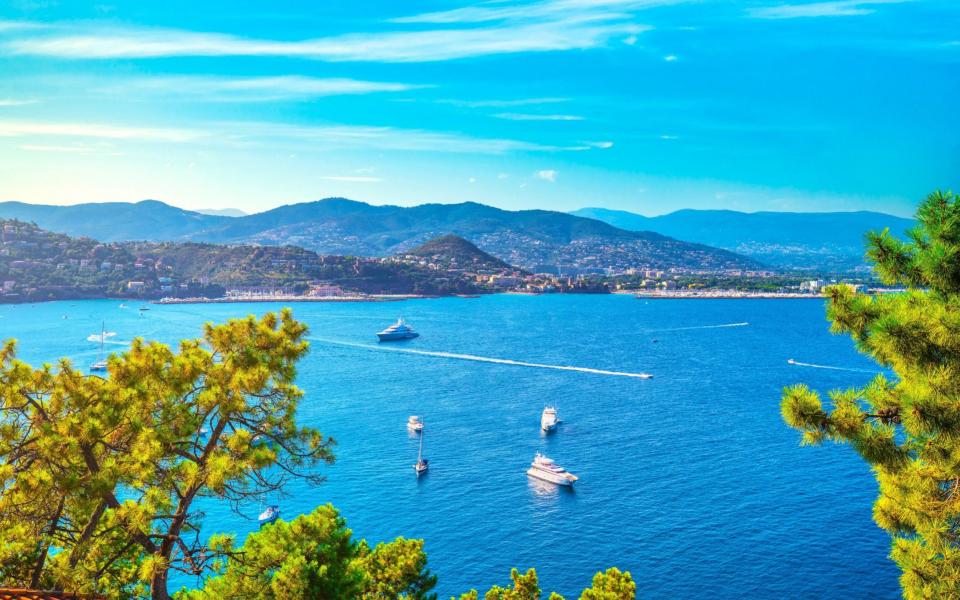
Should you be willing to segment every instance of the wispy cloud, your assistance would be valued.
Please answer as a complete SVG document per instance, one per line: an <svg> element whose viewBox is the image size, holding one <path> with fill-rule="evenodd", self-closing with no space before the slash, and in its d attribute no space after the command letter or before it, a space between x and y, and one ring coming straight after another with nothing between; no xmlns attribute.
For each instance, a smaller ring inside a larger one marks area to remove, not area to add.
<svg viewBox="0 0 960 600"><path fill-rule="evenodd" d="M27 121L0 120L0 137L45 136L55 136L106 139L131 139L151 141L183 142L202 137L205 133L191 130L143 127L133 127L104 124L80 123L62 123Z"/></svg>
<svg viewBox="0 0 960 600"><path fill-rule="evenodd" d="M396 23L432 23L436 24L479 23L508 20L525 20L546 18L578 12L618 11L633 10L686 3L691 0L543 0L534 2L509 3L503 2L486 2L477 5L392 19Z"/></svg>
<svg viewBox="0 0 960 600"><path fill-rule="evenodd" d="M74 153L89 153L93 151L93 149L85 146L67 146L47 145L26 144L18 146L18 147L23 150L39 152L51 152Z"/></svg>
<svg viewBox="0 0 960 600"><path fill-rule="evenodd" d="M99 28L79 33L61 33L8 40L3 46L4 51L18 55L34 55L70 59L151 58L185 56L280 56L332 61L429 62L481 56L526 52L543 52L594 48L602 46L615 37L642 33L650 28L632 22L621 15L590 15L573 16L519 25L505 24L501 26L353 34L298 41L283 41L248 38L225 34L166 29L126 28Z"/></svg>
<svg viewBox="0 0 960 600"><path fill-rule="evenodd" d="M528 98L505 100L476 100L442 99L436 101L439 103L472 108L486 108L484 107L499 108L514 107L536 105L568 102L570 98L552 97L546 97L544 98Z"/></svg>
<svg viewBox="0 0 960 600"><path fill-rule="evenodd" d="M192 76L161 76L157 77L129 79L106 88L110 93L140 91L157 94L198 97L219 101L250 102L320 97L324 96L365 94L383 92L400 92L424 88L429 86L387 82L367 81L343 78L316 78L300 76L251 77Z"/></svg>
<svg viewBox="0 0 960 600"><path fill-rule="evenodd" d="M850 16L866 15L875 12L874 5L895 4L912 1L913 0L837 0L802 4L784 4L772 6L752 8L748 11L750 15L756 18L771 19L781 19Z"/></svg>
<svg viewBox="0 0 960 600"><path fill-rule="evenodd" d="M375 183L383 181L380 177L358 176L320 176L319 179L324 180L341 182L360 183Z"/></svg>
<svg viewBox="0 0 960 600"><path fill-rule="evenodd" d="M540 114L518 113L497 113L492 116L501 119L520 121L580 121L585 119L581 116L562 114Z"/></svg>
<svg viewBox="0 0 960 600"><path fill-rule="evenodd" d="M558 171L551 169L546 170L540 170L535 173L536 177L543 180L547 181L551 183L555 183L558 175Z"/></svg>
<svg viewBox="0 0 960 600"><path fill-rule="evenodd" d="M42 23L28 21L8 20L0 19L0 33L12 31L35 30L47 28L48 26Z"/></svg>
<svg viewBox="0 0 960 600"><path fill-rule="evenodd" d="M586 142L586 145L593 148L604 149L608 149L613 147L614 143L610 141L594 141L592 142Z"/></svg>
<svg viewBox="0 0 960 600"><path fill-rule="evenodd" d="M322 150L351 148L448 153L485 154L502 154L514 152L556 152L580 150L580 147L548 145L512 139L474 137L458 133L388 127L379 127L344 125L313 126L276 123L237 123L224 125L238 141L271 139L309 142L311 149Z"/></svg>
<svg viewBox="0 0 960 600"><path fill-rule="evenodd" d="M38 100L26 100L6 98L0 98L0 107L20 106L25 105L36 104Z"/></svg>

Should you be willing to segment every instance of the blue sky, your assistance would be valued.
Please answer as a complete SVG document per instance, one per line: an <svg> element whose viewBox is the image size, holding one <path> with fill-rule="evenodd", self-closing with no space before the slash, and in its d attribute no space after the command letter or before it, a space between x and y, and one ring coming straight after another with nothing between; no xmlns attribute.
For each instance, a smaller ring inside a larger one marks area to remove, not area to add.
<svg viewBox="0 0 960 600"><path fill-rule="evenodd" d="M6 0L0 4L0 199L61 204L154 198L188 208L236 207L249 212L331 196L402 205L473 200L506 208L572 209L597 205L655 215L687 207L747 210L879 210L909 215L918 199L933 189L959 187L960 2L945 0L728 1L722 0L596 0L347 2L109 1Z"/></svg>

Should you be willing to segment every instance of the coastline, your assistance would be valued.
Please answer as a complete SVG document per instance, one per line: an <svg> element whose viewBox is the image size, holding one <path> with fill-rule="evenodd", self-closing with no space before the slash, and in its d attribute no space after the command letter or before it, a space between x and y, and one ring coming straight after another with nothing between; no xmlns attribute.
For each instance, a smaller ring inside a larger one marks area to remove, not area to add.
<svg viewBox="0 0 960 600"><path fill-rule="evenodd" d="M794 292L744 292L733 290L696 291L678 291L644 292L635 293L631 292L619 292L633 294L636 299L696 299L700 300L723 299L806 299L823 300L824 296L817 294L809 294Z"/></svg>

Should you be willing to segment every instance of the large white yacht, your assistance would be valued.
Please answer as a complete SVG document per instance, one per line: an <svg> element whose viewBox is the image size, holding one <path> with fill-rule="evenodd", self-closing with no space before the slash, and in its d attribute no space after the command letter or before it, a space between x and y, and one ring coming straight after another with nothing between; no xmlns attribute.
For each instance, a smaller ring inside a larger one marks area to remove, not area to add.
<svg viewBox="0 0 960 600"><path fill-rule="evenodd" d="M558 417L556 408L549 406L544 408L541 417L541 429L545 432L551 432L556 429L560 421Z"/></svg>
<svg viewBox="0 0 960 600"><path fill-rule="evenodd" d="M527 473L530 476L559 485L568 486L572 486L573 482L577 481L578 477L568 472L563 468L558 465L551 459L543 455L538 452Z"/></svg>
<svg viewBox="0 0 960 600"><path fill-rule="evenodd" d="M392 341L410 339L416 338L420 335L414 331L405 322L401 316L396 323L376 334L380 341Z"/></svg>

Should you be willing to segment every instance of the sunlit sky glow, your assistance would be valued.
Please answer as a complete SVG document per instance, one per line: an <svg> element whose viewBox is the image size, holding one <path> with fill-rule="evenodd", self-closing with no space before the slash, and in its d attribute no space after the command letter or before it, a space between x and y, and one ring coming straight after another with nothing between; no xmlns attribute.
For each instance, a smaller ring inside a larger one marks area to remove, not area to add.
<svg viewBox="0 0 960 600"><path fill-rule="evenodd" d="M476 201L506 208L572 209L597 205L655 215L687 207L747 210L879 210L908 215L919 198L933 189L959 187L960 3L953 0L846 0L811 2L764 0L598 0L346 2L116 1L9 0L0 5L0 199L59 204L153 198L188 208L237 208L250 212L331 196L394 204Z"/></svg>

